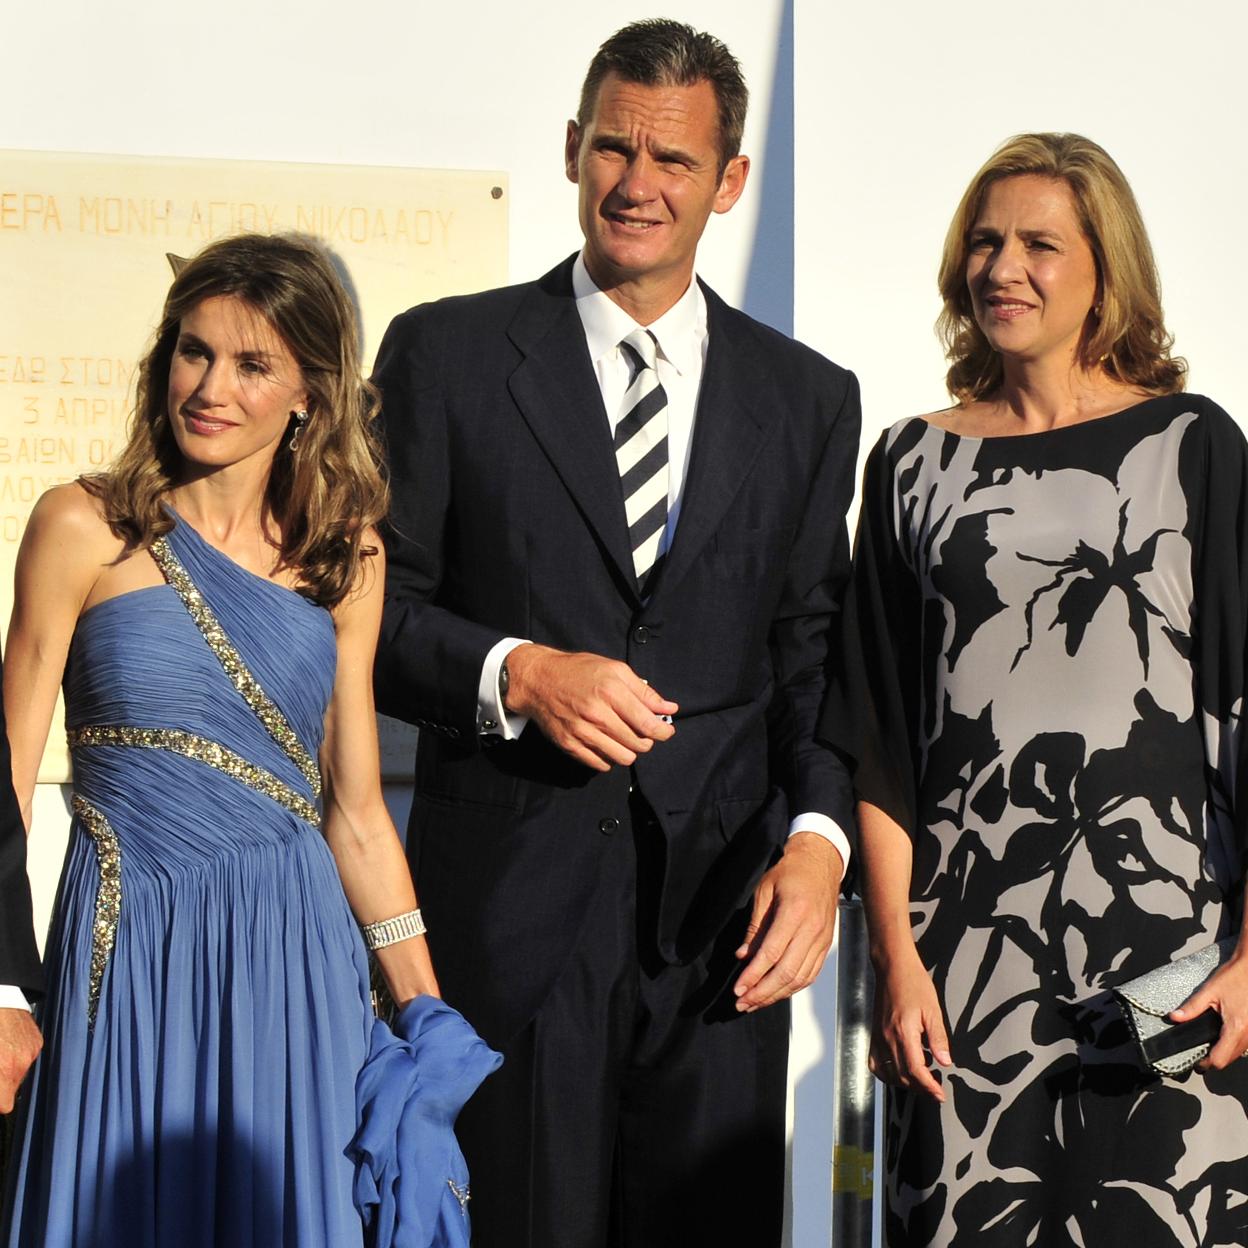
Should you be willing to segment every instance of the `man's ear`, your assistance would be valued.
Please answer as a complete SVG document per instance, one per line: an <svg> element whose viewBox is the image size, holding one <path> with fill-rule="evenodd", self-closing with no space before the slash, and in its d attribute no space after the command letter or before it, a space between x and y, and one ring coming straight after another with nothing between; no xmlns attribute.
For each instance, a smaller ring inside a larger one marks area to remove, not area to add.
<svg viewBox="0 0 1248 1248"><path fill-rule="evenodd" d="M732 208L743 192L749 172L750 162L748 156L738 155L729 160L720 179L713 207L714 212L723 213Z"/></svg>
<svg viewBox="0 0 1248 1248"><path fill-rule="evenodd" d="M581 131L575 119L568 121L565 142L565 175L571 183L579 183L578 161L581 139Z"/></svg>

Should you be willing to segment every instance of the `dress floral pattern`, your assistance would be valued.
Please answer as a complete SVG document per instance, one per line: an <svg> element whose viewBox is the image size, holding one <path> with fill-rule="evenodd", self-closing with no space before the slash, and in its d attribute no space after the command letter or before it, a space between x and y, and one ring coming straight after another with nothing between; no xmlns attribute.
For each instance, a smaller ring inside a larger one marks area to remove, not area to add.
<svg viewBox="0 0 1248 1248"><path fill-rule="evenodd" d="M888 1244L988 1248L1034 1245L1240 1245L1248 1243L1248 1063L1217 1074L1159 1080L1138 1066L1110 988L1238 928L1245 850L1244 740L1239 730L1248 637L1248 448L1232 420L1206 398L1181 395L1152 399L1100 420L1025 437L963 438L914 418L887 430L868 462L853 588L847 606L846 704L830 709L827 735L857 757L857 789L911 831L914 853L911 906L916 942L947 1014L954 1067L944 1075L946 1105L900 1090L889 1092L886 1147Z"/></svg>

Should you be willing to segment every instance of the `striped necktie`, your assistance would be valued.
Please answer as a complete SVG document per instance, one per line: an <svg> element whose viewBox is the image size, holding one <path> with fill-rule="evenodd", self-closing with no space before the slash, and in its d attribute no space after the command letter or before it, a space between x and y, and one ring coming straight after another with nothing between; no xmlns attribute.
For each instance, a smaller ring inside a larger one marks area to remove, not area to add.
<svg viewBox="0 0 1248 1248"><path fill-rule="evenodd" d="M669 478L667 428L667 397L655 370L657 342L648 330L636 329L618 345L632 368L632 378L621 405L621 416L614 433L614 449L623 492L635 576L639 590L644 590L646 580L658 561L667 521Z"/></svg>

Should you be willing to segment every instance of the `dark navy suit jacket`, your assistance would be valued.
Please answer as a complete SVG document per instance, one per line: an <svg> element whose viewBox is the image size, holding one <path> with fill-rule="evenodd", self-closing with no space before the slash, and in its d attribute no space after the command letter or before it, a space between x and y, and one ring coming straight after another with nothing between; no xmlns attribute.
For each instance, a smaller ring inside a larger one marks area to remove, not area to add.
<svg viewBox="0 0 1248 1248"><path fill-rule="evenodd" d="M815 809L853 829L851 786L841 759L814 741L828 650L850 561L844 516L852 495L861 410L853 374L726 305L707 288L709 343L680 515L672 546L649 601L639 599L632 573L623 502L606 415L571 290L571 259L534 283L423 305L395 318L381 347L374 378L381 390L393 494L385 612L376 675L379 709L420 726L408 849L443 989L491 1042L503 1043L532 1017L556 977L590 905L605 837L628 822L631 782L655 812L666 842L656 938L665 959L685 962L711 942L781 849L791 815ZM531 725L516 742L487 744L476 727L477 689L486 652L506 635L621 659L680 707L675 736L626 768L598 774L563 755Z"/></svg>
<svg viewBox="0 0 1248 1248"><path fill-rule="evenodd" d="M10 752L5 727L2 704L0 704L0 983L17 985L31 997L42 990L42 973L33 929L31 895L26 869L27 838L12 785Z"/></svg>

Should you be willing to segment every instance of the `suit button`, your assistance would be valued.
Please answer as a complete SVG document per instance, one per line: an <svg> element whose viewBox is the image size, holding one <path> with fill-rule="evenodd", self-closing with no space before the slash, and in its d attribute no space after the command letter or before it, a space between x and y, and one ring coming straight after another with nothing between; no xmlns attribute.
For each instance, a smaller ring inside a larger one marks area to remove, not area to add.
<svg viewBox="0 0 1248 1248"><path fill-rule="evenodd" d="M639 625L635 627L632 635L634 642L639 645L645 645L650 638L650 630L644 625Z"/></svg>
<svg viewBox="0 0 1248 1248"><path fill-rule="evenodd" d="M607 817L600 820L598 826L600 832L605 835L610 835L614 833L619 829L620 823L618 819L611 817Z"/></svg>

